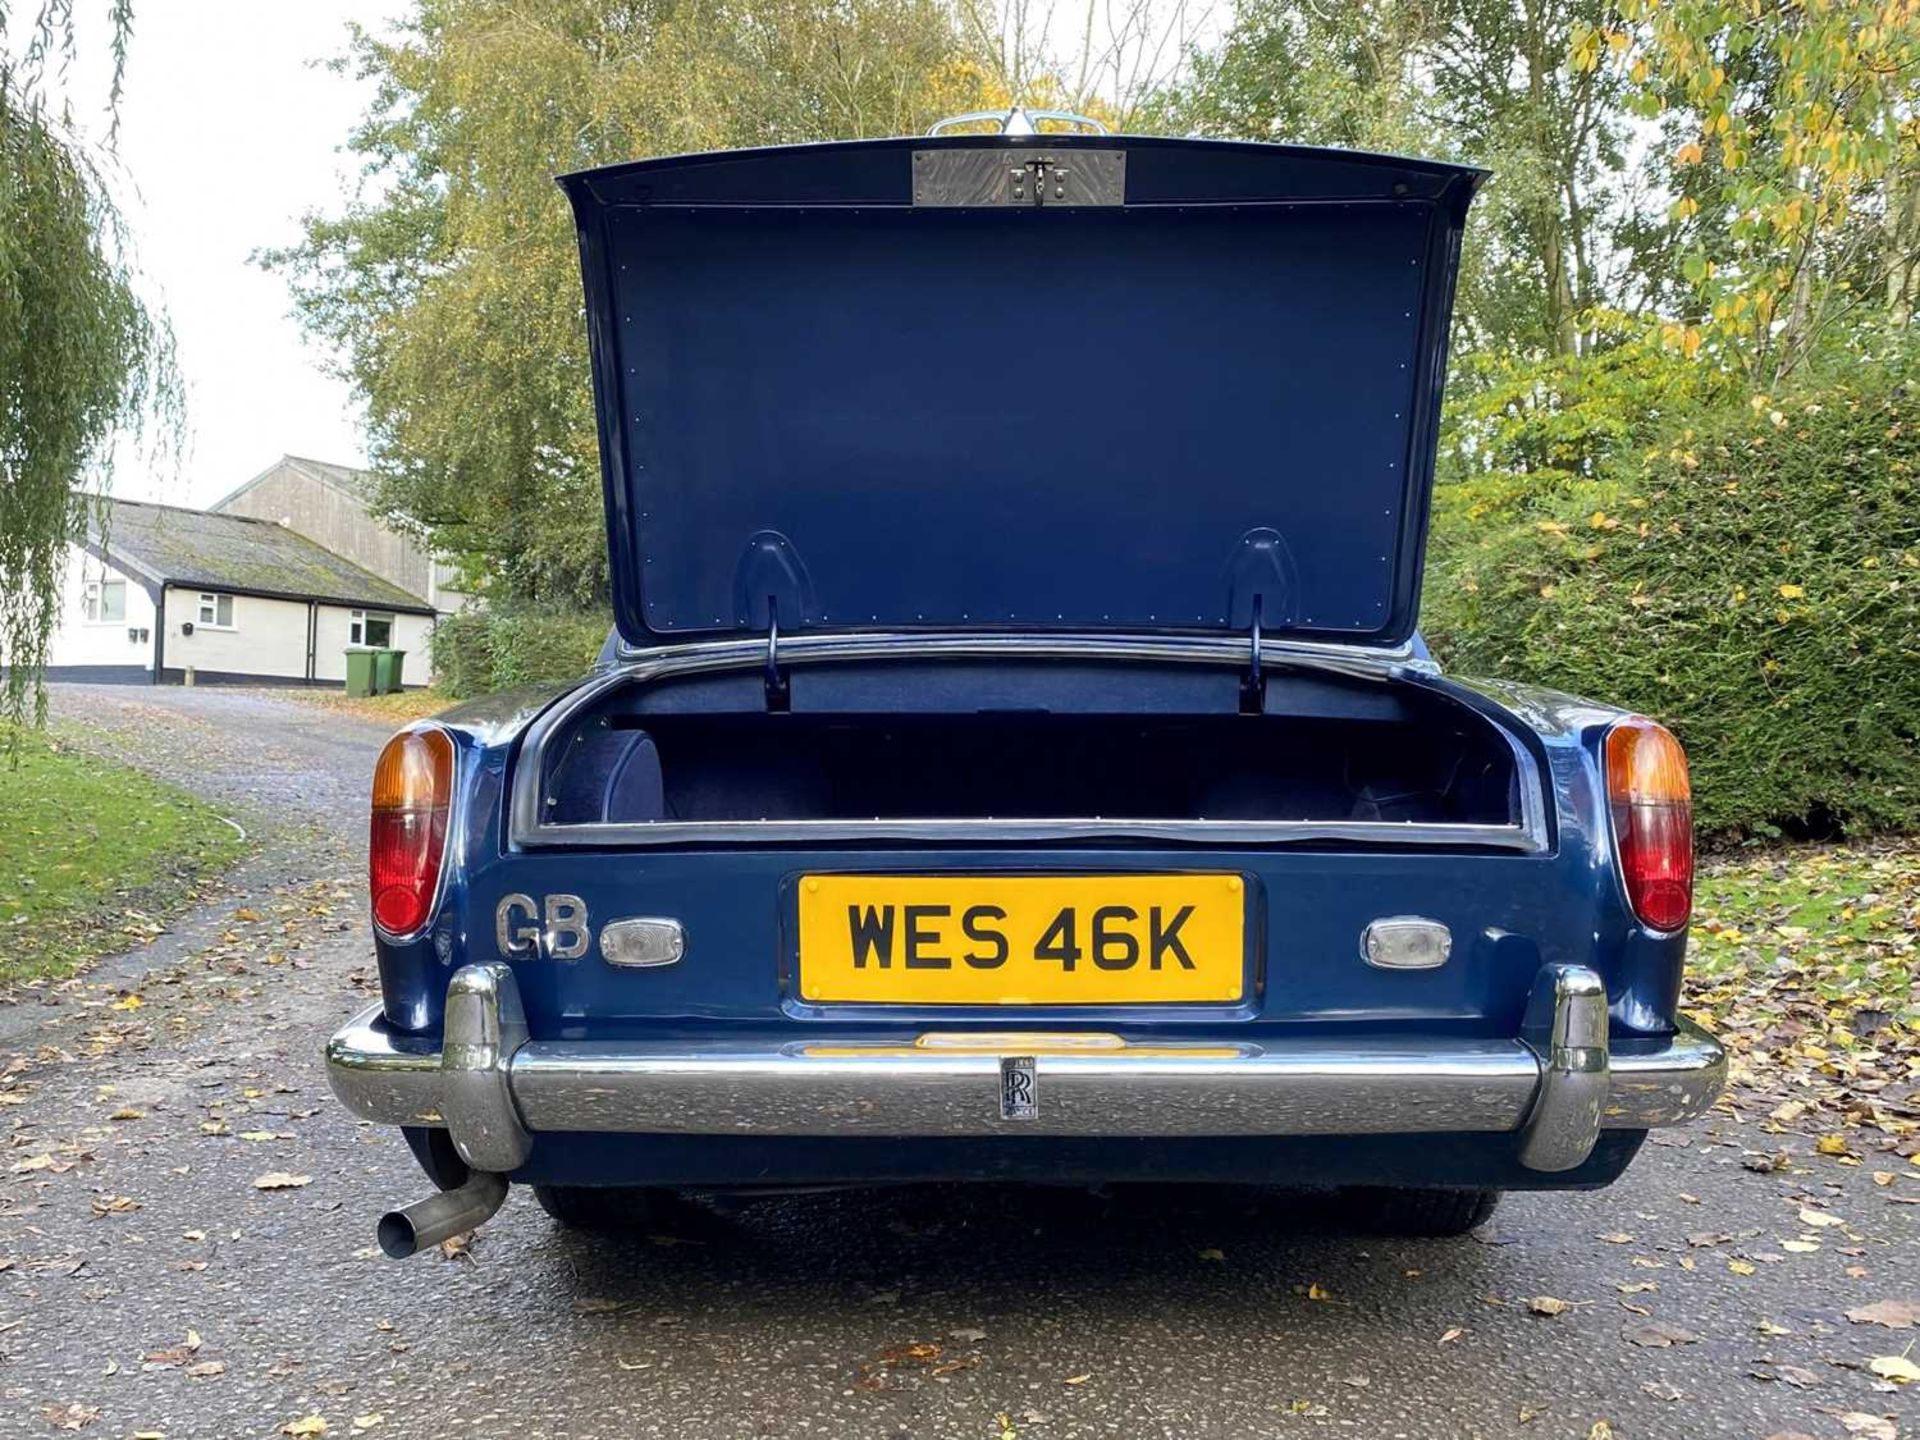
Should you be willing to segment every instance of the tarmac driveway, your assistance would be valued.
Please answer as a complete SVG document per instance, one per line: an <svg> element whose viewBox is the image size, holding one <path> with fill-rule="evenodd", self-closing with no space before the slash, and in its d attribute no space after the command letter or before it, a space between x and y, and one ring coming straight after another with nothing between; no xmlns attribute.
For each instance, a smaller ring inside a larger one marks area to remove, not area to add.
<svg viewBox="0 0 1920 1440"><path fill-rule="evenodd" d="M781 1198L730 1216L693 1208L660 1233L597 1243L558 1231L520 1194L466 1247L394 1264L373 1249L376 1214L426 1190L397 1136L354 1123L331 1101L319 1063L324 1032L375 993L362 891L365 789L383 732L352 719L258 692L59 687L53 711L65 734L206 794L267 843L222 900L51 1004L15 1008L0 1106L10 1136L0 1179L0 1435L231 1436L855 1437L1297 1436L1832 1437L1920 1433L1920 1386L1900 1394L1865 1368L1920 1336L1844 1317L1878 1300L1920 1301L1920 1219L1905 1187L1809 1157L1812 1142L1724 1114L1650 1146L1622 1183L1600 1194L1517 1196L1472 1240L1389 1243L1334 1233L1310 1213L1230 1194L931 1189ZM1796 1161L1770 1174L1744 1168L1743 1155L1785 1148Z"/></svg>

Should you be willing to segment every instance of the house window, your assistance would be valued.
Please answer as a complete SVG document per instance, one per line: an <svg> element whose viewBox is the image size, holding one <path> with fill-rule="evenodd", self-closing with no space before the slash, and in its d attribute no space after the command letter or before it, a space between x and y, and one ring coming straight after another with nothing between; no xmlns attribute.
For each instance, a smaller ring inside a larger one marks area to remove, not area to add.
<svg viewBox="0 0 1920 1440"><path fill-rule="evenodd" d="M126 615L126 580L102 579L85 583L83 603L84 617L88 623L115 624L124 622Z"/></svg>
<svg viewBox="0 0 1920 1440"><path fill-rule="evenodd" d="M233 596L226 594L200 593L198 600L198 623L206 628L233 629Z"/></svg>
<svg viewBox="0 0 1920 1440"><path fill-rule="evenodd" d="M350 645L376 648L391 648L395 618L392 613L352 610L350 618L350 632L349 641Z"/></svg>

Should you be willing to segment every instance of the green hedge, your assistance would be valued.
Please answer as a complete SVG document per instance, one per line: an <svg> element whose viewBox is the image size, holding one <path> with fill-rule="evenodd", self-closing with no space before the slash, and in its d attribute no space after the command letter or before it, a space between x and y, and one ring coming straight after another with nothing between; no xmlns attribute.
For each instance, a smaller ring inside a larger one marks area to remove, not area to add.
<svg viewBox="0 0 1920 1440"><path fill-rule="evenodd" d="M610 619L602 613L515 606L474 610L442 618L435 627L432 646L436 685L452 697L462 698L525 685L564 681L584 673L593 665L610 629Z"/></svg>
<svg viewBox="0 0 1920 1440"><path fill-rule="evenodd" d="M1579 464L1547 476L1494 472L1439 487L1427 595L1426 633L1451 670L1534 681L1643 711L1671 725L1689 749L1701 828L1724 835L1920 829L1920 392L1920 363L1898 355L1773 397L1727 396L1670 416L1588 478Z"/></svg>

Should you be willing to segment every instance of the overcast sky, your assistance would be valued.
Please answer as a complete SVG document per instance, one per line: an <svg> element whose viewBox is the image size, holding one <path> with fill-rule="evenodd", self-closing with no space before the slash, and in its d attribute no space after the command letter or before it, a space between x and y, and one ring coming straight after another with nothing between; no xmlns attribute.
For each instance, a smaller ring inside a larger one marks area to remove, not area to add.
<svg viewBox="0 0 1920 1440"><path fill-rule="evenodd" d="M248 262L253 250L295 240L303 211L336 208L353 167L339 147L370 97L370 87L310 63L344 51L349 19L379 30L398 4L383 0L143 0L137 4L119 141L123 203L143 268L157 290L174 327L189 403L190 449L177 473L157 474L123 454L112 481L115 494L199 506L213 501L287 452L355 464L365 455L349 388L322 372L321 357L291 318L285 281ZM99 115L105 104L105 78L95 76L106 0L77 0L89 62L70 79L69 92L82 119Z"/></svg>
<svg viewBox="0 0 1920 1440"><path fill-rule="evenodd" d="M119 192L141 264L174 327L188 398L189 450L179 467L156 472L123 445L111 485L120 496L204 507L287 453L358 465L365 459L358 414L348 386L324 373L323 359L291 317L285 280L249 262L254 251L295 241L301 214L340 206L355 168L340 147L371 99L372 87L314 63L344 53L350 21L380 32L406 0L137 0L119 143ZM84 128L106 129L108 0L75 0L83 60L64 87ZM1210 6L1194 21L1182 0L1157 0L1193 30L1212 25ZM12 7L17 22L35 12L39 0L22 0ZM1061 5L1077 43L1080 10Z"/></svg>

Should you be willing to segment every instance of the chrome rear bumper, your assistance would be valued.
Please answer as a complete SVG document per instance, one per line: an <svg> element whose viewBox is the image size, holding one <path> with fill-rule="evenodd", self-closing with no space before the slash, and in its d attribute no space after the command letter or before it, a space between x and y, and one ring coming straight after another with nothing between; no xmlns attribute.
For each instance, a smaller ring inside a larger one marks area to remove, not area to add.
<svg viewBox="0 0 1920 1440"><path fill-rule="evenodd" d="M1711 1037L1688 1024L1672 1037L1608 1045L1605 992L1595 972L1575 966L1547 966L1536 985L1521 1038L1507 1039L1376 1038L1363 1044L1315 1038L1274 1045L1217 1042L1116 1044L1112 1049L1042 1051L1032 1057L1037 1105L1031 1118L1002 1119L1002 1053L816 1038L782 1045L532 1042L510 969L495 963L463 967L449 983L444 1042L439 1049L387 1026L376 1005L343 1026L326 1046L329 1077L336 1095L357 1117L388 1124L445 1127L465 1161L479 1171L509 1172L526 1161L534 1132L940 1136L1258 1136L1520 1131L1522 1163L1538 1171L1570 1170L1585 1161L1603 1128L1641 1129L1682 1123L1704 1112L1725 1082L1725 1053Z"/></svg>

